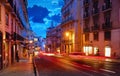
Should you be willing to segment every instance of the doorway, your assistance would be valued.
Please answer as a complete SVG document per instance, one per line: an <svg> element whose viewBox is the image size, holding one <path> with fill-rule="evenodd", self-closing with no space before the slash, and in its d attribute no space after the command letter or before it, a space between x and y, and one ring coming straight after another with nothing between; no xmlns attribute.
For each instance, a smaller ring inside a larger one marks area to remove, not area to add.
<svg viewBox="0 0 120 76"><path fill-rule="evenodd" d="M105 49L105 56L107 57L111 57L111 48L108 46L106 46Z"/></svg>

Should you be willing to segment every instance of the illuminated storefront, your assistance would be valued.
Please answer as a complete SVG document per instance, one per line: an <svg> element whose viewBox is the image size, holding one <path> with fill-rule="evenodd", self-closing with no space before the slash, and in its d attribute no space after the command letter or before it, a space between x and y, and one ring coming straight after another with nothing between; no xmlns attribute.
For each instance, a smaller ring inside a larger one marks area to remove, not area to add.
<svg viewBox="0 0 120 76"><path fill-rule="evenodd" d="M92 46L84 46L83 50L84 50L85 55L91 55L93 53L92 50Z"/></svg>
<svg viewBox="0 0 120 76"><path fill-rule="evenodd" d="M111 57L111 47L110 46L106 46L105 49L105 56L107 57Z"/></svg>

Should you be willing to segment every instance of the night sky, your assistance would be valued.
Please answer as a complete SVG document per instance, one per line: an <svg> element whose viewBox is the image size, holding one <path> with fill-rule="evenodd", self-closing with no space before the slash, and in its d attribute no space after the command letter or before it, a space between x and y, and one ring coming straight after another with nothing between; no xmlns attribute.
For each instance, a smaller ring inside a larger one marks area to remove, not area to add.
<svg viewBox="0 0 120 76"><path fill-rule="evenodd" d="M61 8L63 5L63 0L28 0L28 14L31 27L31 29L35 32L37 36L42 36L44 39L46 36L46 29L51 26L51 21L53 21L54 26L57 26L61 21Z"/></svg>

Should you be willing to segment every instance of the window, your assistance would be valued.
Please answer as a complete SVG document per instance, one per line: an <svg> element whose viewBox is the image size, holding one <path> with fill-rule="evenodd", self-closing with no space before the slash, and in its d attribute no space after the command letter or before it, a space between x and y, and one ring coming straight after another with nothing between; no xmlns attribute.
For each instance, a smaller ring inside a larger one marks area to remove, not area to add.
<svg viewBox="0 0 120 76"><path fill-rule="evenodd" d="M111 40L111 31L105 31L104 34L104 40L107 41Z"/></svg>
<svg viewBox="0 0 120 76"><path fill-rule="evenodd" d="M8 20L9 22L8 17L8 13L6 13L6 25L8 25Z"/></svg>
<svg viewBox="0 0 120 76"><path fill-rule="evenodd" d="M108 23L110 22L111 12L106 12L104 15L105 22Z"/></svg>
<svg viewBox="0 0 120 76"><path fill-rule="evenodd" d="M85 41L89 41L89 33L86 33L85 36Z"/></svg>
<svg viewBox="0 0 120 76"><path fill-rule="evenodd" d="M11 19L11 32L13 32L13 19Z"/></svg>
<svg viewBox="0 0 120 76"><path fill-rule="evenodd" d="M97 41L99 40L99 33L97 32L92 33L94 34L94 40Z"/></svg>
<svg viewBox="0 0 120 76"><path fill-rule="evenodd" d="M0 7L0 24L1 22L1 5Z"/></svg>

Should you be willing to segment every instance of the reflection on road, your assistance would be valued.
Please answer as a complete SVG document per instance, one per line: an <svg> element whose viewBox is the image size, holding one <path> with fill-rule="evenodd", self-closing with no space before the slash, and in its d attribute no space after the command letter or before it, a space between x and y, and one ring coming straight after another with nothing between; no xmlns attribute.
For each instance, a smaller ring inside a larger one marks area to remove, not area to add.
<svg viewBox="0 0 120 76"><path fill-rule="evenodd" d="M36 65L40 76L118 76L120 75L119 71L120 72L119 70L120 66L117 65L120 65L120 63L114 63L110 62L102 61L98 59L97 60L93 60L88 58L75 59L66 57L58 56L50 56L43 55L39 56L39 57L35 59Z"/></svg>

